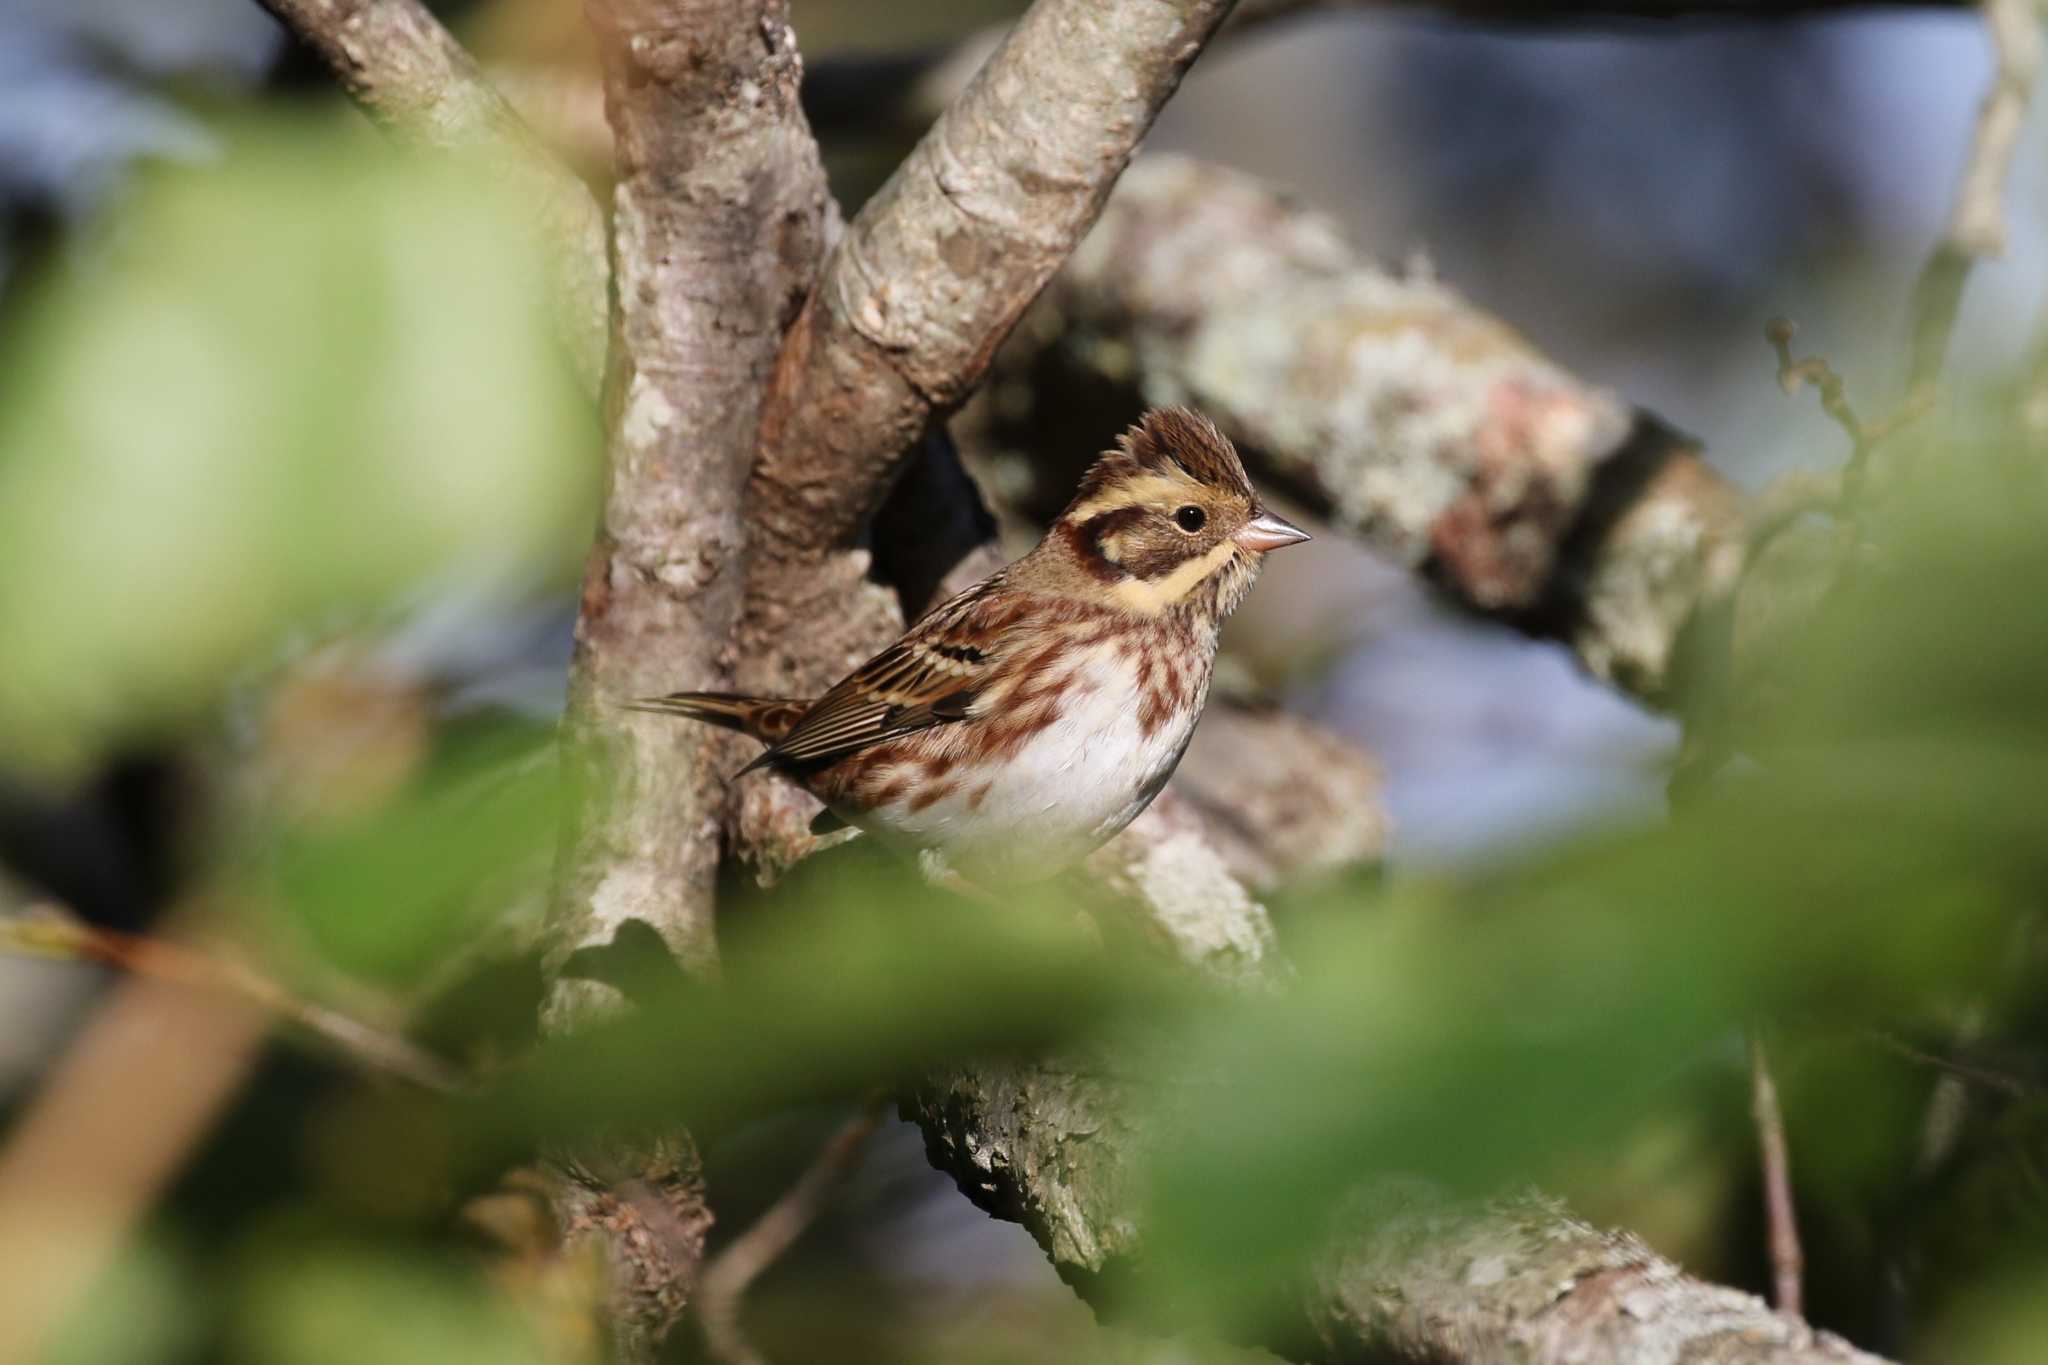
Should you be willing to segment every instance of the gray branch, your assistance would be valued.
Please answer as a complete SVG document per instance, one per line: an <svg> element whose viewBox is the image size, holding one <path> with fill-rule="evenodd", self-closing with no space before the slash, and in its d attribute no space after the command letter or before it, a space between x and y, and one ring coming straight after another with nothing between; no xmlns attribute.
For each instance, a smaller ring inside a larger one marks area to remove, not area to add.
<svg viewBox="0 0 2048 1365"><path fill-rule="evenodd" d="M1318 514L1427 576L1472 607L1566 641L1593 673L1653 700L1665 692L1679 634L1702 601L1733 586L1742 565L1742 508L1737 495L1699 460L1696 449L1620 399L1565 372L1507 327L1425 274L1394 275L1357 257L1333 222L1237 172L1184 158L1151 158L1132 166L1098 223L1000 362L1005 374L1029 373L1036 408L1002 425L996 439L1024 440L1053 413L1084 405L1059 379L1119 389L1150 402L1193 402L1243 444L1257 474L1300 496Z"/></svg>
<svg viewBox="0 0 2048 1365"><path fill-rule="evenodd" d="M1453 1207L1389 1183L1350 1197L1333 1190L1337 1231L1296 1287L1297 1319L1273 1321L1270 1348L1306 1363L1417 1359L1451 1365L1669 1365L1884 1365L1750 1295L1691 1278L1625 1233L1600 1231L1571 1216L1553 1200L1530 1195L1480 1208ZM1152 1138L1105 1058L1073 1056L997 1061L934 1075L904 1105L924 1129L929 1154L978 1205L1029 1229L1061 1272L1085 1294L1145 1276L1148 1231L1142 1223L1145 1154ZM1282 974L1265 911L1246 896L1140 901L1141 927L1193 969L1225 983L1257 988ZM1184 815L1164 800L1097 856L1090 868L1117 886L1157 879Z"/></svg>
<svg viewBox="0 0 2048 1365"><path fill-rule="evenodd" d="M741 760L718 733L618 709L615 701L674 690L731 685L730 644L743 599L748 527L742 503L761 407L782 335L812 284L830 220L822 167L796 102L801 67L784 0L720 0L679 11L665 0L593 0L618 163L613 210L612 366L606 384L610 470L601 526L585 571L563 735L570 812L550 919L551 965L650 928L683 966L701 971L715 956L713 909L727 776ZM610 1280L610 1325L626 1360L652 1360L694 1288L709 1219L691 1139L677 1132L657 1141L584 1145L563 1161L557 1199L567 1240L601 1245ZM549 1009L555 1028L616 1002L608 987L560 979Z"/></svg>

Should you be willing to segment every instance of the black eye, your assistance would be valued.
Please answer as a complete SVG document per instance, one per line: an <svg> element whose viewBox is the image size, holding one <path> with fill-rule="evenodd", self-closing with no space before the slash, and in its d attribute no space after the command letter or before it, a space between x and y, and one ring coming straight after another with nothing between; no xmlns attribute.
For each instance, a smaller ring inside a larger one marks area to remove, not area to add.
<svg viewBox="0 0 2048 1365"><path fill-rule="evenodd" d="M1175 512L1174 521L1184 532L1193 533L1200 531L1206 522L1206 514L1201 507L1194 505L1184 505Z"/></svg>

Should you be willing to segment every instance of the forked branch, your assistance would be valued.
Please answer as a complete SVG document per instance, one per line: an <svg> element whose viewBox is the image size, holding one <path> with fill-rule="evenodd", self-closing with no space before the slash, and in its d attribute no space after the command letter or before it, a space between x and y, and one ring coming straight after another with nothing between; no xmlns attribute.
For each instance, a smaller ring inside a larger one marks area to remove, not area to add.
<svg viewBox="0 0 2048 1365"><path fill-rule="evenodd" d="M1229 7L1232 0L1037 0L966 89L849 227L828 261L816 295L792 335L770 411L755 489L758 517L766 535L796 547L848 544L869 516L931 417L957 404L984 373L995 348L1087 230L1136 146Z"/></svg>

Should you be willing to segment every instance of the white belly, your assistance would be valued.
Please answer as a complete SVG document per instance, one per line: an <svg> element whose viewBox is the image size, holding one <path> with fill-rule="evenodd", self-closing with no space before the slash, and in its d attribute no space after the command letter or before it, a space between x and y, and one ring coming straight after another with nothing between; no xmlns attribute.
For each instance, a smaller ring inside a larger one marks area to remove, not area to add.
<svg viewBox="0 0 2048 1365"><path fill-rule="evenodd" d="M1142 700L1136 669L1106 648L1076 666L1054 722L1028 739L1015 755L959 782L946 795L917 811L902 803L864 813L856 821L889 841L942 851L947 866L987 887L1050 877L1078 861L1130 823L1155 798L1184 752L1207 689L1206 668L1195 684L1193 697L1147 734L1141 720Z"/></svg>

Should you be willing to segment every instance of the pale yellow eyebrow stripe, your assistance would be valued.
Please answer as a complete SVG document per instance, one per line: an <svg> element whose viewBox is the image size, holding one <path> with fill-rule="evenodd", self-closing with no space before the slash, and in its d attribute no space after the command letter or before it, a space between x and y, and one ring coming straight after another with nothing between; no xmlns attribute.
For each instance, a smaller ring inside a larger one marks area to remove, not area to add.
<svg viewBox="0 0 2048 1365"><path fill-rule="evenodd" d="M1149 474L1140 478L1106 488L1102 493L1066 513L1066 519L1080 524L1105 512L1188 496L1200 487L1184 475L1164 474Z"/></svg>

